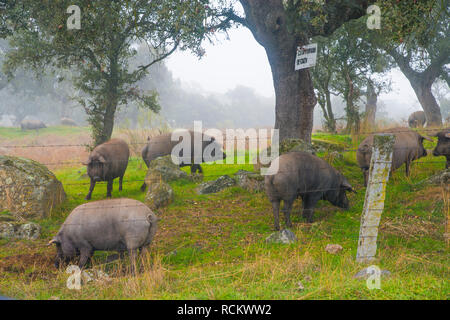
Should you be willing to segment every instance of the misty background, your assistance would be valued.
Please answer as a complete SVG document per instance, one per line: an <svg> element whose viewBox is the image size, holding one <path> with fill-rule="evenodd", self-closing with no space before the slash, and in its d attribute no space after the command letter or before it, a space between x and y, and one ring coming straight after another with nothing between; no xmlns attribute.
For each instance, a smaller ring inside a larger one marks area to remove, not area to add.
<svg viewBox="0 0 450 320"><path fill-rule="evenodd" d="M129 128L178 127L191 128L194 121L201 120L204 127L229 128L272 127L275 122L275 97L270 69L264 49L255 41L249 31L244 28L232 30L229 34L230 40L220 35L215 44L206 44L206 54L201 60L186 52L178 51L163 62L152 66L147 77L136 85L144 91L157 91L161 112L157 114L130 103L126 108L122 106L116 114L116 126ZM58 125L63 116L74 120L80 125L87 125L85 111L73 98L80 94L70 85L70 72L41 74L38 78L30 71L20 70L10 82L6 82L6 76L0 72L0 126L17 126L22 119L39 119L50 125ZM381 95L378 103L377 120L387 125L405 125L409 114L422 109L408 81L399 70L394 69L388 76L392 81L392 91ZM434 92L444 119L450 115L450 96L448 87L443 81L434 84ZM131 68L148 62L149 52L146 46L136 46L138 53L130 63ZM345 104L341 97L332 96L333 110L337 119L344 117ZM321 129L323 117L320 108L315 107L314 129ZM0 65L3 64L4 56L8 49L7 40L0 40ZM359 101L360 112L364 111L365 101ZM337 122L343 126L344 120Z"/></svg>

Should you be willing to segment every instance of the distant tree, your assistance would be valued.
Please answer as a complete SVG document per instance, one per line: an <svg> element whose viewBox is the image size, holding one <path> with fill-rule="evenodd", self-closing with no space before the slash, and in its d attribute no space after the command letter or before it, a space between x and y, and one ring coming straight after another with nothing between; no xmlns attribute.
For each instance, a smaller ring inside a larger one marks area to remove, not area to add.
<svg viewBox="0 0 450 320"><path fill-rule="evenodd" d="M361 18L346 23L336 31L332 36L325 39L319 38L312 40L319 43L319 52L318 63L312 70L313 81L317 92L319 104L323 111L326 127L332 132L336 130L336 123L331 104L331 94L342 96L346 103L346 132L359 132L361 125L361 114L358 104L364 96L367 102L366 107L366 117L364 123L368 126L374 127L377 98L381 91L387 89L385 77L392 65L390 58L379 49L371 44L367 39L369 32L366 26L366 18Z"/></svg>
<svg viewBox="0 0 450 320"><path fill-rule="evenodd" d="M363 123L363 127L364 131L368 131L372 130L376 128L376 117L378 106L378 101L379 95L383 92L389 92L391 89L391 82L386 80L378 79L369 76L365 78L366 86L366 90L362 91L365 97L365 109Z"/></svg>
<svg viewBox="0 0 450 320"><path fill-rule="evenodd" d="M84 0L38 1L30 0L7 2L6 18L0 19L0 30L4 36L9 35L11 44L14 49L7 54L6 69L10 74L20 66L32 68L37 74L48 68L73 70L72 78L75 86L85 94L77 99L84 108L91 126L95 146L110 139L113 130L115 114L118 108L126 106L128 102L135 101L152 110L158 111L157 95L153 92L141 92L135 84L146 75L149 67L167 57L177 49L190 50L201 57L203 53L201 43L211 28L229 27L227 22L218 23L214 20L208 21L205 26L205 1L161 0L144 1L140 0L100 0L96 1ZM147 62L131 71L129 67L129 60L137 53L132 45L137 42L145 42L151 50ZM81 10L81 29L69 29L66 25L70 14L66 12L70 5L77 5Z"/></svg>
<svg viewBox="0 0 450 320"><path fill-rule="evenodd" d="M322 111L324 118L324 129L329 132L334 133L336 132L336 121L333 110L331 97L332 93L331 82L332 82L336 72L336 67L333 58L331 45L332 41L321 37L314 40L318 43L318 60L316 66L311 69L313 84L316 91L317 101Z"/></svg>
<svg viewBox="0 0 450 320"><path fill-rule="evenodd" d="M416 6L412 7L410 1L401 1L398 6L391 10L391 15L385 17L389 22L386 28L380 30L374 38L373 43L383 49L392 56L400 69L409 81L426 115L428 125L442 125L442 115L431 88L436 79L441 78L448 82L449 70L446 66L450 63L450 28L448 23L449 7L449 2L443 0L434 2L420 1L414 1ZM404 12L416 15L416 21L421 21L421 26L413 31L407 32L410 27L408 23L399 19Z"/></svg>

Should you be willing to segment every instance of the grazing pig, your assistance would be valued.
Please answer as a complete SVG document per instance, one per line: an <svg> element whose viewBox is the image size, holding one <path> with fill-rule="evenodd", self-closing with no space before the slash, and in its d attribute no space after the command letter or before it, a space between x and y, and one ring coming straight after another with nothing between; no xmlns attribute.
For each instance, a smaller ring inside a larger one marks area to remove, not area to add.
<svg viewBox="0 0 450 320"><path fill-rule="evenodd" d="M426 139L432 142L432 139L423 136L408 128L394 128L386 131L386 133L392 133L395 135L395 139L391 171L392 172L400 167L404 164L406 164L406 176L409 176L411 161L427 156L427 152L423 145L423 140ZM364 174L365 186L367 186L372 152L374 135L371 135L362 141L358 148L356 156L358 164Z"/></svg>
<svg viewBox="0 0 450 320"><path fill-rule="evenodd" d="M222 146L216 142L214 137L212 137L192 131L188 131L191 137L191 158L189 163L180 162L180 166L190 166L191 173L197 172L202 173L203 171L200 164L194 164L194 140L198 139L202 141L202 162L209 161L221 160L225 159L226 155L222 150ZM142 151L142 157L148 168L151 161L159 157L170 155L172 152L173 148L181 142L183 137L176 141L171 140L172 133L167 133L149 139L147 144ZM203 153L208 146L208 150L213 150L212 159L203 159ZM144 183L141 188L143 192L146 188L146 184ZM176 156L182 157L183 156L182 152Z"/></svg>
<svg viewBox="0 0 450 320"><path fill-rule="evenodd" d="M423 127L425 124L426 120L426 116L424 112L425 111L416 111L409 116L408 121L409 127L414 128Z"/></svg>
<svg viewBox="0 0 450 320"><path fill-rule="evenodd" d="M90 189L85 199L90 201L96 182L103 181L107 181L107 197L111 197L114 178L119 178L119 191L121 191L123 179L128 163L129 155L129 148L126 142L120 139L112 139L97 146L91 153L87 162L83 163L87 166L87 173L90 178Z"/></svg>
<svg viewBox="0 0 450 320"><path fill-rule="evenodd" d="M68 126L77 126L77 123L73 120L72 119L63 117L60 121L61 125Z"/></svg>
<svg viewBox="0 0 450 320"><path fill-rule="evenodd" d="M445 156L446 158L446 168L448 169L450 166L450 128L437 133L438 141L438 143L436 147L433 152L434 157L435 156Z"/></svg>
<svg viewBox="0 0 450 320"><path fill-rule="evenodd" d="M24 120L20 123L21 129L22 130L37 130L42 128L46 128L46 126L42 121L38 120Z"/></svg>
<svg viewBox="0 0 450 320"><path fill-rule="evenodd" d="M150 244L157 230L157 217L145 204L133 199L114 199L110 200L104 200L87 203L79 206L74 209L67 218L56 235L47 245L55 244L57 249L57 255L55 261L55 267L58 269L61 263L67 263L76 256L80 256L79 267L83 268L96 250L107 251L118 251L121 256L127 250L130 254L134 266L136 254L137 248L141 251Z"/></svg>
<svg viewBox="0 0 450 320"><path fill-rule="evenodd" d="M325 161L315 156L305 152L291 152L282 155L272 161L269 171L274 170L278 161L278 172L272 175L265 176L265 187L266 193L273 206L274 226L276 230L280 230L279 219L280 201L284 201L283 209L286 227L291 227L290 214L294 200L298 197L302 197L303 207L303 216L311 223L315 205L320 200L326 200L330 202L334 205L345 209L349 209L349 202L346 193L348 191L353 191L352 187L344 176Z"/></svg>

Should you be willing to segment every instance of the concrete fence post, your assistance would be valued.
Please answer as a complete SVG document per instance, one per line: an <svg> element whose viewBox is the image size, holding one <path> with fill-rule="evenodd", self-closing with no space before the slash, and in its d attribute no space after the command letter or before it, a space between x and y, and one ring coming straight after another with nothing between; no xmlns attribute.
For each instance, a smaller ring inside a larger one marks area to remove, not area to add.
<svg viewBox="0 0 450 320"><path fill-rule="evenodd" d="M377 247L377 242L378 228L383 210L386 193L386 187L389 177L392 162L393 148L395 140L395 136L390 134L379 134L374 136L372 155L369 176L365 197L365 201L361 219L360 231L356 258L357 262L369 262L375 258Z"/></svg>

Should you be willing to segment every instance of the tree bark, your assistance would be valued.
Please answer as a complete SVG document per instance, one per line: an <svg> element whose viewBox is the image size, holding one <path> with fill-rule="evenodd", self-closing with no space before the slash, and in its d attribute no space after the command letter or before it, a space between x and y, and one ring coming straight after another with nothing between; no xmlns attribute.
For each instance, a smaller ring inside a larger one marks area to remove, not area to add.
<svg viewBox="0 0 450 320"><path fill-rule="evenodd" d="M355 105L355 89L353 80L347 70L343 70L344 77L346 81L345 91L347 122L345 131L348 133L353 133L351 132L359 133L360 129L360 117L358 108Z"/></svg>
<svg viewBox="0 0 450 320"><path fill-rule="evenodd" d="M110 58L109 67L109 74L107 75L106 88L107 93L105 98L104 105L104 109L102 123L102 129L99 134L95 139L97 145L101 144L111 139L114 127L115 114L118 104L118 63L118 56L114 56Z"/></svg>
<svg viewBox="0 0 450 320"><path fill-rule="evenodd" d="M278 0L266 0L263 6L258 0L241 0L246 16L246 23L256 39L265 49L271 67L276 97L276 104L275 108L276 114L275 128L280 130L280 141L291 138L298 138L311 143L313 120L313 112L317 101L314 92L311 77L307 69L296 71L294 63L298 46L307 44L307 37L303 35L293 35L287 29L287 17L282 2Z"/></svg>
<svg viewBox="0 0 450 320"><path fill-rule="evenodd" d="M426 117L427 127L432 126L442 126L442 117L440 107L437 102L432 92L432 83L425 83L422 81L415 82L410 79L410 82L423 109Z"/></svg>
<svg viewBox="0 0 450 320"><path fill-rule="evenodd" d="M377 102L378 96L376 91L374 87L369 82L367 89L366 99L365 120L365 124L366 130L371 130L375 128L375 123L377 107Z"/></svg>
<svg viewBox="0 0 450 320"><path fill-rule="evenodd" d="M336 133L336 120L333 113L331 99L331 94L328 88L328 82L326 82L323 86L323 93L319 94L318 102L321 107L325 121L325 126L327 131L331 133Z"/></svg>

